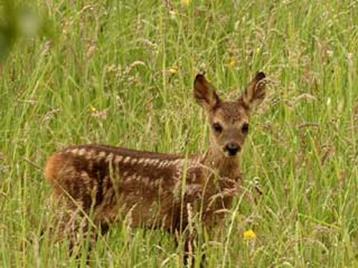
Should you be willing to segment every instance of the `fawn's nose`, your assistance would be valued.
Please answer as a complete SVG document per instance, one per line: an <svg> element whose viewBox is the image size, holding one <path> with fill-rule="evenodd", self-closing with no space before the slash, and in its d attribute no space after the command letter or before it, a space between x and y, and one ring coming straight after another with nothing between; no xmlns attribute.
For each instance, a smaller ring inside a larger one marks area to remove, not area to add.
<svg viewBox="0 0 358 268"><path fill-rule="evenodd" d="M241 149L241 147L236 143L229 143L225 146L225 150L228 152L229 156L235 156Z"/></svg>

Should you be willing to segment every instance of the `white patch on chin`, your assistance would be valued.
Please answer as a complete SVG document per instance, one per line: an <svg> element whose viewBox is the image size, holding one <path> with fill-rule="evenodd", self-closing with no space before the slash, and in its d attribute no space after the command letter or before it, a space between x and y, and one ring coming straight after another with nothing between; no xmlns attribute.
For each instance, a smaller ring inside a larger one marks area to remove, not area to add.
<svg viewBox="0 0 358 268"><path fill-rule="evenodd" d="M222 151L225 157L230 158L234 158L239 156L240 152L239 151L234 155L230 155L228 151L224 150Z"/></svg>

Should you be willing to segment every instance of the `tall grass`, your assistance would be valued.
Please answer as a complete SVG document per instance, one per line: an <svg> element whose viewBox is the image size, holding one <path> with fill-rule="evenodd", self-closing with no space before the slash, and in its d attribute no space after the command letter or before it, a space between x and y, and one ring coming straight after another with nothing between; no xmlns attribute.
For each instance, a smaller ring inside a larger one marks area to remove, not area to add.
<svg viewBox="0 0 358 268"><path fill-rule="evenodd" d="M86 251L81 259L67 258L67 245L54 243L48 235L41 236L41 230L46 229L49 212L46 204L51 191L43 176L43 167L47 157L56 150L70 144L101 143L162 152L203 152L207 146L208 133L204 115L192 99L192 81L197 71L205 71L208 77L228 99L236 97L256 71L264 70L271 80L268 100L252 119L251 132L242 157L242 168L245 174L245 185L250 191L257 182L264 193L257 204L237 201L227 218L223 234L205 242L208 267L358 267L358 74L357 70L358 40L358 1L352 1L198 1L94 1L90 0L54 1L33 1L33 4L51 20L51 37L19 37L1 68L0 94L0 267L77 267L86 265ZM107 237L100 239L91 254L91 264L96 267L180 267L182 251L175 247L171 237L162 231L132 230L120 223ZM251 228L258 236L253 240L243 240L243 232Z"/></svg>

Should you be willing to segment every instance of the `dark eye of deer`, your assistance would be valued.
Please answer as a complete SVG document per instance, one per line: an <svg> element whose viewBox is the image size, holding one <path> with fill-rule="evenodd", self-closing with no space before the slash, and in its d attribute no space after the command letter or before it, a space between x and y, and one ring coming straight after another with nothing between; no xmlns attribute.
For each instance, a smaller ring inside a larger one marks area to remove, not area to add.
<svg viewBox="0 0 358 268"><path fill-rule="evenodd" d="M221 133L223 129L221 125L218 123L214 123L212 126L215 132L217 133Z"/></svg>
<svg viewBox="0 0 358 268"><path fill-rule="evenodd" d="M249 130L249 124L248 123L244 123L241 129L241 130L243 134L247 134Z"/></svg>

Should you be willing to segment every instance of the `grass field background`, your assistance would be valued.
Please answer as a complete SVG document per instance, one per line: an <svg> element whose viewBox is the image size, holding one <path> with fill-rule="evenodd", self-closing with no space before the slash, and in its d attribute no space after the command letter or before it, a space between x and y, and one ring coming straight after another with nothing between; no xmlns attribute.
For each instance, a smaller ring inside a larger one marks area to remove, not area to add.
<svg viewBox="0 0 358 268"><path fill-rule="evenodd" d="M208 127L205 123L205 116L192 97L192 82L197 72L205 71L208 78L227 99L237 97L257 70L265 71L270 81L267 100L252 119L249 138L241 159L246 186L250 192L254 183L258 183L264 194L256 204L236 201L225 223L224 234L213 239L205 239L208 267L358 267L358 1L347 1L134 1L49 0L33 2L27 7L39 13L41 20L33 22L40 35L20 33L13 38L14 42L6 57L3 49L0 85L0 267L85 267L86 251L81 259L67 258L67 244L57 244L46 234L41 237L41 230L48 228L48 219L54 212L46 206L51 190L43 175L43 167L50 154L70 144L101 143L160 152L204 152L208 143ZM158 231L131 230L122 223L105 237L100 239L91 254L91 266L96 267L180 267L182 252L166 233ZM0 24L7 25L7 8L2 2ZM253 229L256 239L245 240L242 233ZM12 1L16 11L22 10L21 2Z"/></svg>

